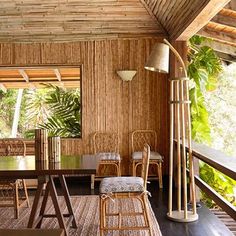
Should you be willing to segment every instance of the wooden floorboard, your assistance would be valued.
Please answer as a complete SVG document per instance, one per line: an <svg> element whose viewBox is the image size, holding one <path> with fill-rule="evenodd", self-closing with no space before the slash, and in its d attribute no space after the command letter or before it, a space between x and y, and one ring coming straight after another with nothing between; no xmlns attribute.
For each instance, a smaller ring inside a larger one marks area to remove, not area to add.
<svg viewBox="0 0 236 236"><path fill-rule="evenodd" d="M157 181L153 181L148 185L148 189L151 193L152 197L149 199L158 222L163 236L226 236L233 236L233 234L219 218L211 212L208 208L201 204L201 208L198 208L199 220L195 222L191 223L179 223L171 221L166 218L167 209L168 193L167 189L165 184L163 190L159 190L158 183ZM67 182L69 189L71 195L83 195L98 194L99 190L99 182L95 182L95 190L93 191L90 190L90 179L82 178L84 179L72 178L67 178Z"/></svg>

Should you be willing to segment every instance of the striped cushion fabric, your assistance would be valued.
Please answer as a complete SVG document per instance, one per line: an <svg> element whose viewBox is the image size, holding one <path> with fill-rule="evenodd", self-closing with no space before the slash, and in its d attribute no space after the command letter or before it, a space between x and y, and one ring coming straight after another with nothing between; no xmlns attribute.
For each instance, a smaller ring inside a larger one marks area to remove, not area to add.
<svg viewBox="0 0 236 236"><path fill-rule="evenodd" d="M141 177L108 177L110 178L105 178L101 181L100 186L100 193L104 194L109 193L113 193L132 192L142 192L144 191L143 180Z"/></svg>

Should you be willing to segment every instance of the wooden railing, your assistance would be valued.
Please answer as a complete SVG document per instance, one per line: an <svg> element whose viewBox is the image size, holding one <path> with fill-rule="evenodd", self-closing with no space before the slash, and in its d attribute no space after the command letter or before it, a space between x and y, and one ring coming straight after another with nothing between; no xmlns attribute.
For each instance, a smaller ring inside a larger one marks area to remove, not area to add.
<svg viewBox="0 0 236 236"><path fill-rule="evenodd" d="M235 180L236 180L236 157L230 157L219 151L202 144L200 144L193 142L192 145L192 151L194 159L198 159L206 163L227 176ZM236 207L234 206L223 197L205 182L197 175L195 173L195 182L198 187L203 191L219 206L226 212L235 220L236 220ZM188 148L185 149L188 151Z"/></svg>

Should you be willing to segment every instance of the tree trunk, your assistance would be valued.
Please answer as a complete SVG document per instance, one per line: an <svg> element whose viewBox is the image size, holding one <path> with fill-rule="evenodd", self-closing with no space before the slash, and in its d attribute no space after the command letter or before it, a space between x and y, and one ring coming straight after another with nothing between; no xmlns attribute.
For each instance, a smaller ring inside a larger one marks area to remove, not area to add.
<svg viewBox="0 0 236 236"><path fill-rule="evenodd" d="M22 102L23 89L19 89L18 92L15 108L14 117L13 121L12 130L11 137L14 138L17 136L17 132L18 126L20 115L21 102Z"/></svg>

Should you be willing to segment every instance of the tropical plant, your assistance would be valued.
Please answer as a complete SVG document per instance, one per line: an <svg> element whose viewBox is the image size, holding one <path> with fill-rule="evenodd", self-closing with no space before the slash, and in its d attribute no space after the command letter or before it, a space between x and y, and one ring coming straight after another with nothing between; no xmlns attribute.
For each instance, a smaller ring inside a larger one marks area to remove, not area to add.
<svg viewBox="0 0 236 236"><path fill-rule="evenodd" d="M189 51L188 55L189 57L188 74L192 82L192 87L190 90L191 110L192 128L192 135L194 140L200 143L205 142L210 143L211 141L209 121L208 113L205 104L205 100L204 93L206 90L210 91L215 89L217 85L217 78L219 74L222 70L222 64L219 58L215 54L213 49L207 46L201 46L201 44L206 38L195 36L190 39Z"/></svg>
<svg viewBox="0 0 236 236"><path fill-rule="evenodd" d="M227 176L216 170L210 166L202 162L200 162L200 178L204 181L214 189L222 196L234 205L236 206L236 202L234 194L234 189L236 185L236 181L235 181ZM214 207L215 203L203 192L202 193L202 197L205 203L210 207Z"/></svg>
<svg viewBox="0 0 236 236"><path fill-rule="evenodd" d="M46 89L45 88L41 89L31 89L27 90L25 95L26 101L27 110L26 111L26 115L28 122L28 124L32 127L27 127L30 128L37 128L38 124L46 122L48 115L49 117L50 110L49 112L49 107L46 102L46 98L48 94L50 89Z"/></svg>
<svg viewBox="0 0 236 236"><path fill-rule="evenodd" d="M39 127L41 128L48 129L49 135L53 136L72 137L81 137L81 113L80 94L79 90L69 91L54 85L47 85L48 88L52 88L46 98L46 104L48 105L51 112L48 117L46 122L44 124L40 124Z"/></svg>
<svg viewBox="0 0 236 236"><path fill-rule="evenodd" d="M211 144L211 128L209 121L209 113L206 106L206 95L205 97L207 91L213 91L217 88L218 84L218 77L223 68L220 59L217 57L212 48L205 46L200 45L207 39L197 36L193 36L190 41L189 59L188 74L192 82L192 86L190 91L191 109L192 131L192 139L198 142L207 144ZM232 201L233 191L233 186L236 186L236 182L208 165L200 161L200 177L207 183L223 196L230 201ZM203 192L202 195L203 199L211 208L214 204L211 199L209 199Z"/></svg>

